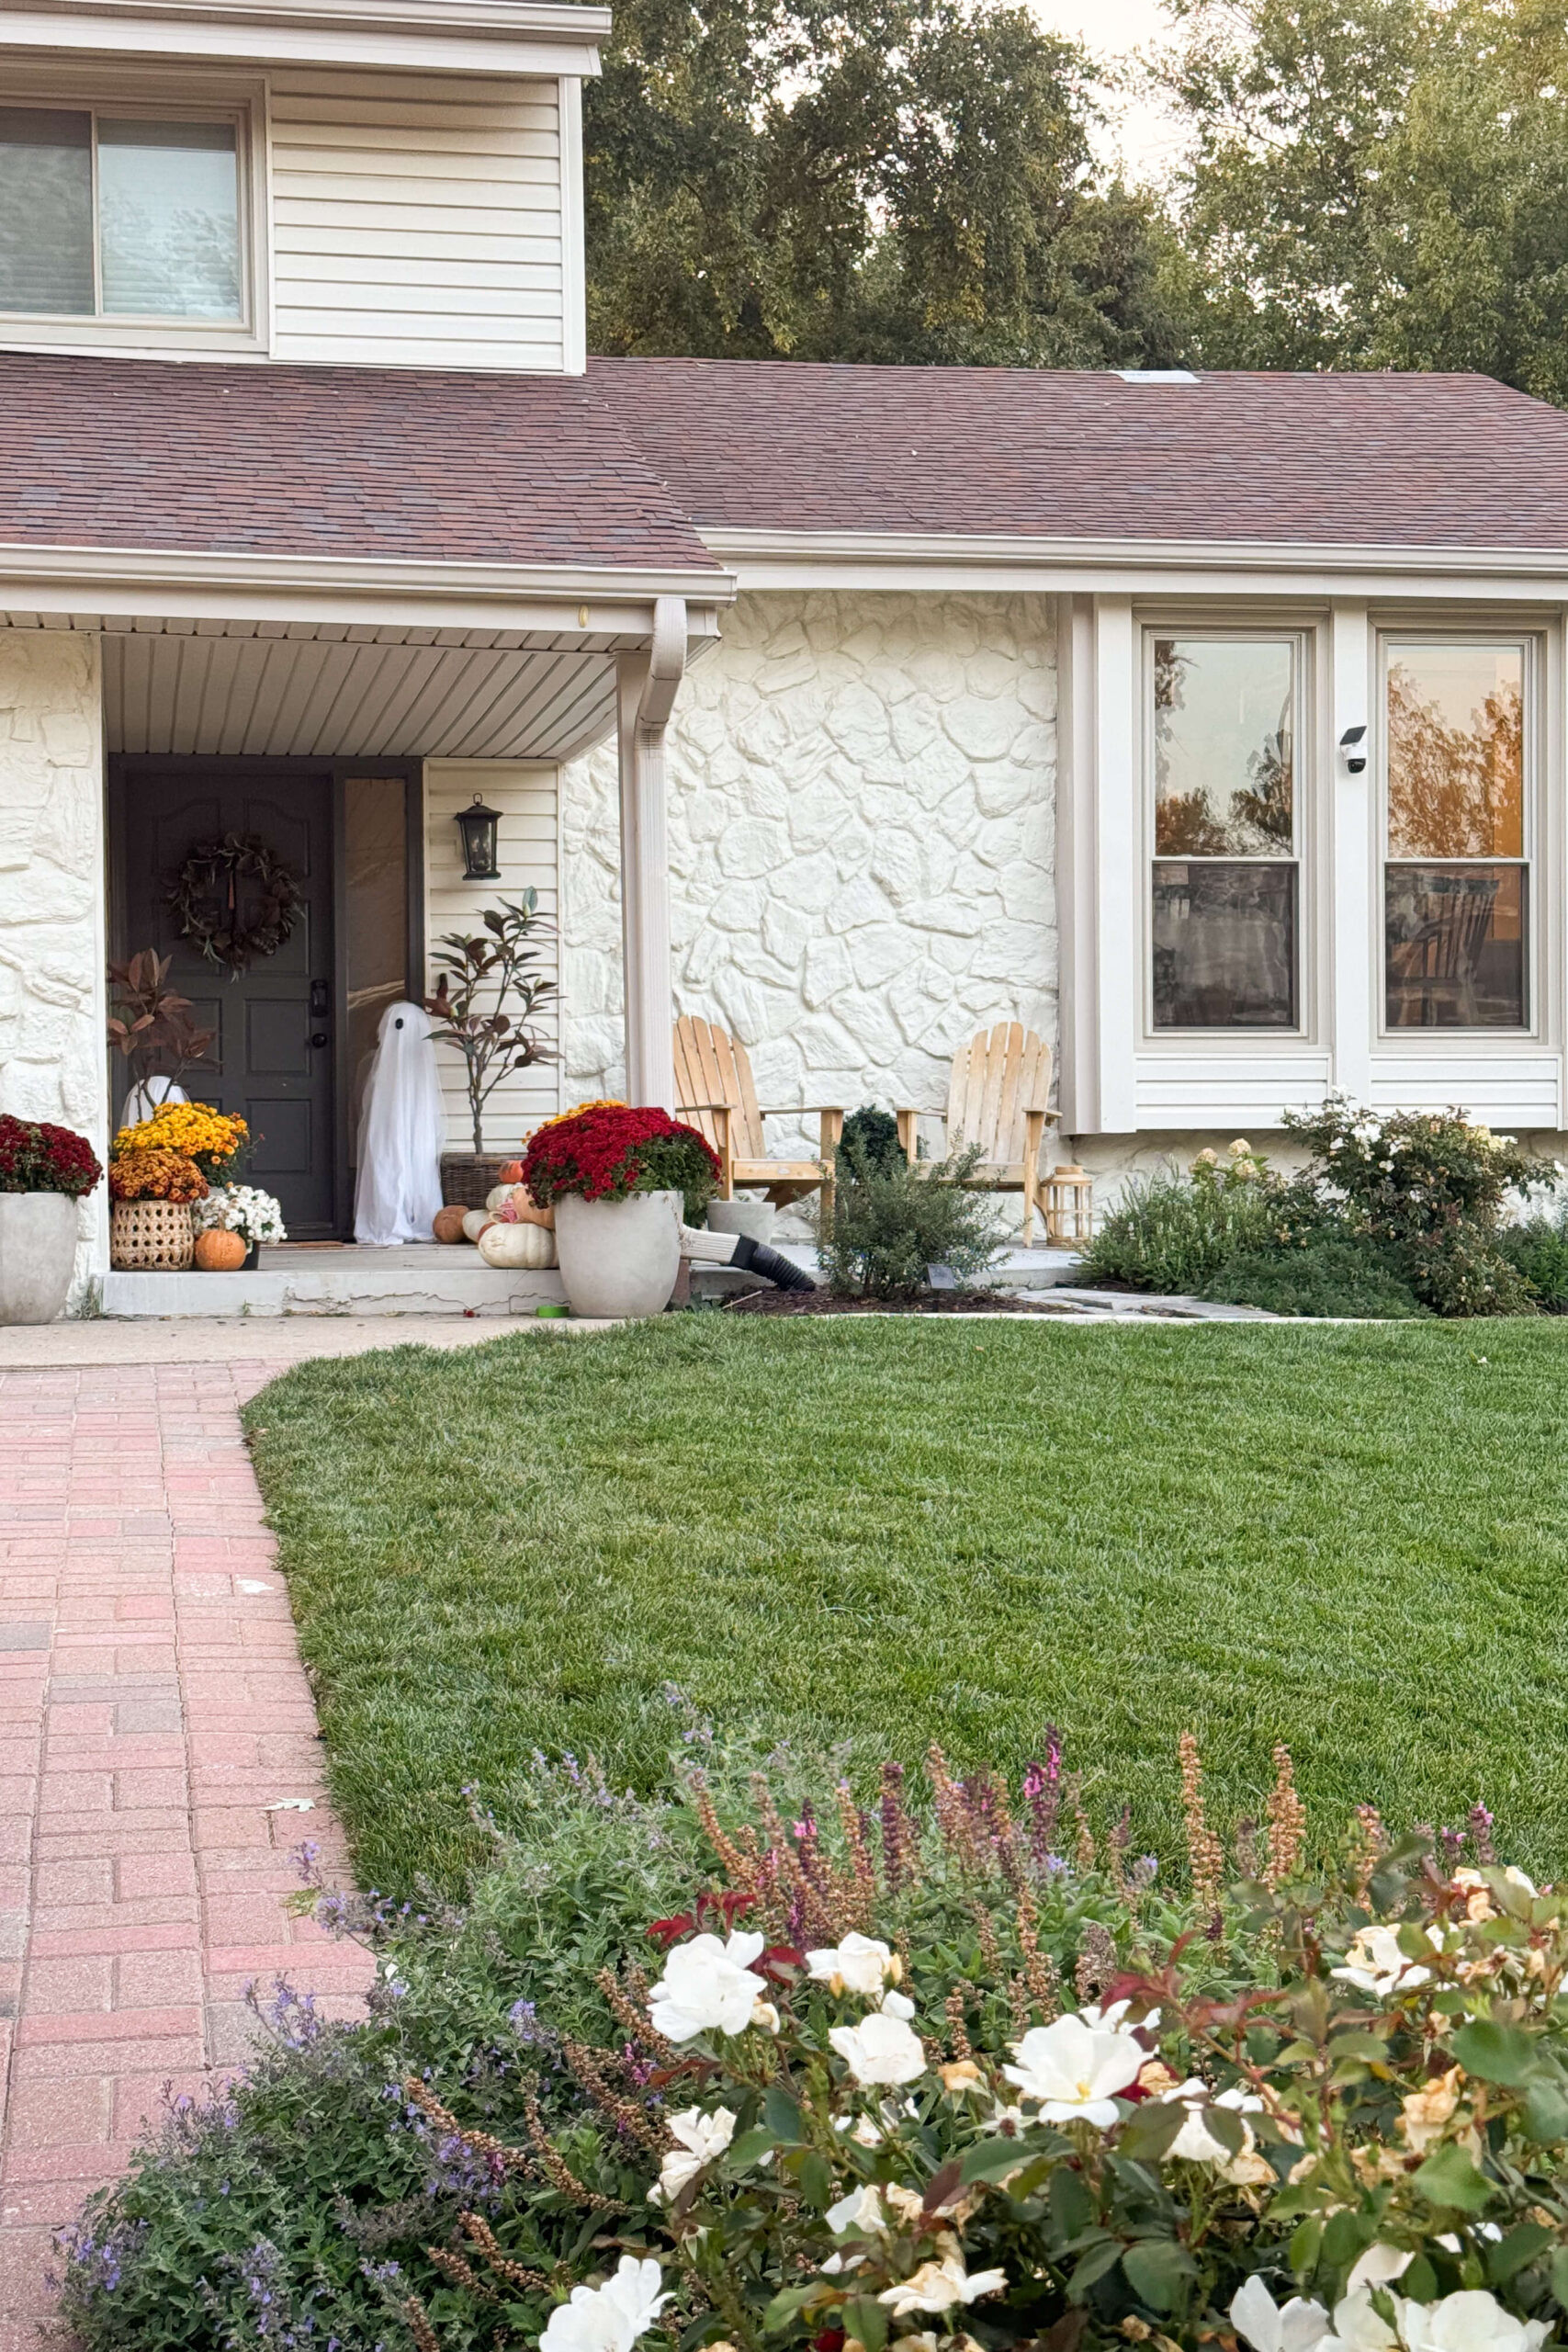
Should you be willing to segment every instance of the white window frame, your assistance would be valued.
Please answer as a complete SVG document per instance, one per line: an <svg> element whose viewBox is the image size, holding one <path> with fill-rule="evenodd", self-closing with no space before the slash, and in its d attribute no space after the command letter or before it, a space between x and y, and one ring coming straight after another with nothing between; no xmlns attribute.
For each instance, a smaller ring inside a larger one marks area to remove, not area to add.
<svg viewBox="0 0 1568 2352"><path fill-rule="evenodd" d="M96 124L99 117L172 121L230 121L235 126L242 316L237 320L0 311L0 347L61 351L106 348L130 353L207 352L218 356L264 356L269 348L266 243L266 116L265 85L128 74L123 85L109 89L101 81L33 80L19 87L9 75L0 94L4 105L89 113L93 117L94 192L93 255L96 300L101 273L97 213Z"/></svg>
<svg viewBox="0 0 1568 2352"><path fill-rule="evenodd" d="M1472 625L1401 616L1398 623L1381 618L1374 633L1373 693L1376 787L1372 902L1375 933L1372 961L1374 1038L1382 1050L1450 1057L1485 1046L1525 1047L1545 1036L1547 910L1542 902L1542 771L1548 660L1545 631L1538 625ZM1389 768L1388 675L1391 647L1421 646L1506 646L1521 650L1523 697L1523 855L1519 858L1393 858L1389 852ZM1390 865L1517 865L1526 872L1526 934L1524 969L1527 1019L1523 1025L1402 1027L1388 1023L1387 1009L1386 875Z"/></svg>
<svg viewBox="0 0 1568 2352"><path fill-rule="evenodd" d="M1142 616L1138 668L1139 850L1140 1050L1188 1057L1211 1052L1256 1054L1313 1043L1318 1033L1318 895L1315 877L1318 663L1315 624L1265 616L1214 618L1212 612L1188 617L1176 611ZM1290 645L1293 652L1292 854L1296 868L1296 1021L1290 1026L1156 1027L1154 1017L1153 888L1156 864L1196 862L1279 864L1290 862L1275 854L1207 862L1164 858L1156 848L1155 640L1172 638L1208 642Z"/></svg>

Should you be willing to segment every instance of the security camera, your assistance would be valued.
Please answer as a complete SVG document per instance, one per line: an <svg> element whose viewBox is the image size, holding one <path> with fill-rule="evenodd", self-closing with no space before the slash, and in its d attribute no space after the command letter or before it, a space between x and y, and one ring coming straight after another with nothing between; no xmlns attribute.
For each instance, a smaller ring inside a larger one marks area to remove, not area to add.
<svg viewBox="0 0 1568 2352"><path fill-rule="evenodd" d="M1366 725L1356 725L1346 729L1339 740L1339 746L1344 756L1348 775L1358 775L1363 773L1367 766L1367 754L1361 747L1367 735Z"/></svg>

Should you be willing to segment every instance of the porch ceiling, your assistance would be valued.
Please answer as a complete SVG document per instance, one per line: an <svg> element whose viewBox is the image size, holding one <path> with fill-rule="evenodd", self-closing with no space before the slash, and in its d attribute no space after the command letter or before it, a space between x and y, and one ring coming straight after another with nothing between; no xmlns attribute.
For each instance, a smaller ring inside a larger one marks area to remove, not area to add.
<svg viewBox="0 0 1568 2352"><path fill-rule="evenodd" d="M615 724L615 652L635 648L642 639L419 628L376 628L338 623L139 623L133 627L103 622L106 729L109 751L129 753L288 757L414 757L565 759L604 737Z"/></svg>

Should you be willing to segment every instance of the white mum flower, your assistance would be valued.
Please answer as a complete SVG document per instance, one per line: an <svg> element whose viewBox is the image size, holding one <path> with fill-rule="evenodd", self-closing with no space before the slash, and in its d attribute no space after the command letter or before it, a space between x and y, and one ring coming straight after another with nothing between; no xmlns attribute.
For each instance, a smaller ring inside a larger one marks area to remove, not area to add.
<svg viewBox="0 0 1568 2352"><path fill-rule="evenodd" d="M868 1996L879 1994L886 1981L897 1981L902 1970L886 1942L851 1931L837 1946L809 1951L807 1955L808 1974L813 1980L827 1983L835 1993L850 1992Z"/></svg>
<svg viewBox="0 0 1568 2352"><path fill-rule="evenodd" d="M922 2044L905 2018L874 2010L855 2026L832 2028L828 2039L862 2086L896 2086L913 2081L925 2071L926 2058Z"/></svg>
<svg viewBox="0 0 1568 2352"><path fill-rule="evenodd" d="M1404 2298L1395 2298L1399 2339L1408 2352L1537 2352L1551 2331L1550 2321L1523 2321L1505 2310L1488 2290L1471 2290L1454 2292L1431 2304L1419 2304Z"/></svg>
<svg viewBox="0 0 1568 2352"><path fill-rule="evenodd" d="M627 2352L651 2324L669 2297L660 2291L661 2273L659 2262L623 2256L615 2276L600 2288L574 2288L569 2301L555 2308L540 2337L540 2352Z"/></svg>
<svg viewBox="0 0 1568 2352"><path fill-rule="evenodd" d="M708 2116L694 2107L667 2118L669 2131L680 2144L664 2154L658 2183L649 2192L651 2201L672 2201L700 2172L731 2143L737 2120L735 2113L723 2106Z"/></svg>
<svg viewBox="0 0 1568 2352"><path fill-rule="evenodd" d="M751 2022L754 2007L766 1996L766 1981L750 1972L750 1963L760 1956L765 1944L762 1934L736 1932L726 1942L707 1932L672 1949L667 1956L663 1976L651 1991L649 2009L655 2030L671 2042L681 2043L710 2030L738 2035Z"/></svg>
<svg viewBox="0 0 1568 2352"><path fill-rule="evenodd" d="M1345 1964L1329 1972L1333 1977L1382 1998L1396 1988L1409 1990L1429 1982L1431 1971L1410 1961L1401 1949L1395 1930L1384 1925L1373 1925L1360 1930L1351 1942Z"/></svg>
<svg viewBox="0 0 1568 2352"><path fill-rule="evenodd" d="M1312 2352L1329 2333L1328 2312L1314 2300L1295 2297L1279 2308L1259 2276L1249 2277L1233 2299L1228 2314L1236 2333L1257 2352Z"/></svg>
<svg viewBox="0 0 1568 2352"><path fill-rule="evenodd" d="M1020 2064L1002 2068L1003 2075L1028 2098L1041 2101L1041 2119L1047 2122L1084 2120L1105 2131L1119 2120L1114 2097L1130 2086L1147 2060L1148 2051L1130 2033L1090 2025L1084 2017L1066 2015L1046 2027L1032 2028L1012 2048Z"/></svg>
<svg viewBox="0 0 1568 2352"><path fill-rule="evenodd" d="M912 2277L884 2290L877 2299L898 2319L916 2312L940 2313L1005 2289L1008 2282L1005 2270L996 2268L968 2275L961 2257L951 2254L941 2260L923 2263Z"/></svg>

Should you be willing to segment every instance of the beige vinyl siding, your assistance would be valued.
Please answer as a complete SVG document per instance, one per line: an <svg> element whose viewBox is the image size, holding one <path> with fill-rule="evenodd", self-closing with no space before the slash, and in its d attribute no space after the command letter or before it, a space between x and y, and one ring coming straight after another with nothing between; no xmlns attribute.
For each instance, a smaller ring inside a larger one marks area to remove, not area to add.
<svg viewBox="0 0 1568 2352"><path fill-rule="evenodd" d="M561 140L557 82L336 73L327 70L275 74L269 92L274 353L285 361L556 370L563 367Z"/></svg>
<svg viewBox="0 0 1568 2352"><path fill-rule="evenodd" d="M539 907L554 925L558 910L558 771L552 765L492 762L429 761L425 766L427 977L432 991L436 984L435 951L445 933L470 934L481 928L484 910L518 898L530 884L537 890ZM503 1082L491 1101L483 1130L487 1151L509 1151L518 1148L535 1125L561 1107L559 1065L550 1060ZM455 817L477 794L502 815L498 831L502 878L491 884L462 880L459 837ZM471 1129L461 1060L449 1046L437 1049L448 1116L448 1143L454 1150L472 1149ZM551 999L536 1025L553 1048L559 1034L556 1001ZM553 928L545 967L552 978L558 976Z"/></svg>

